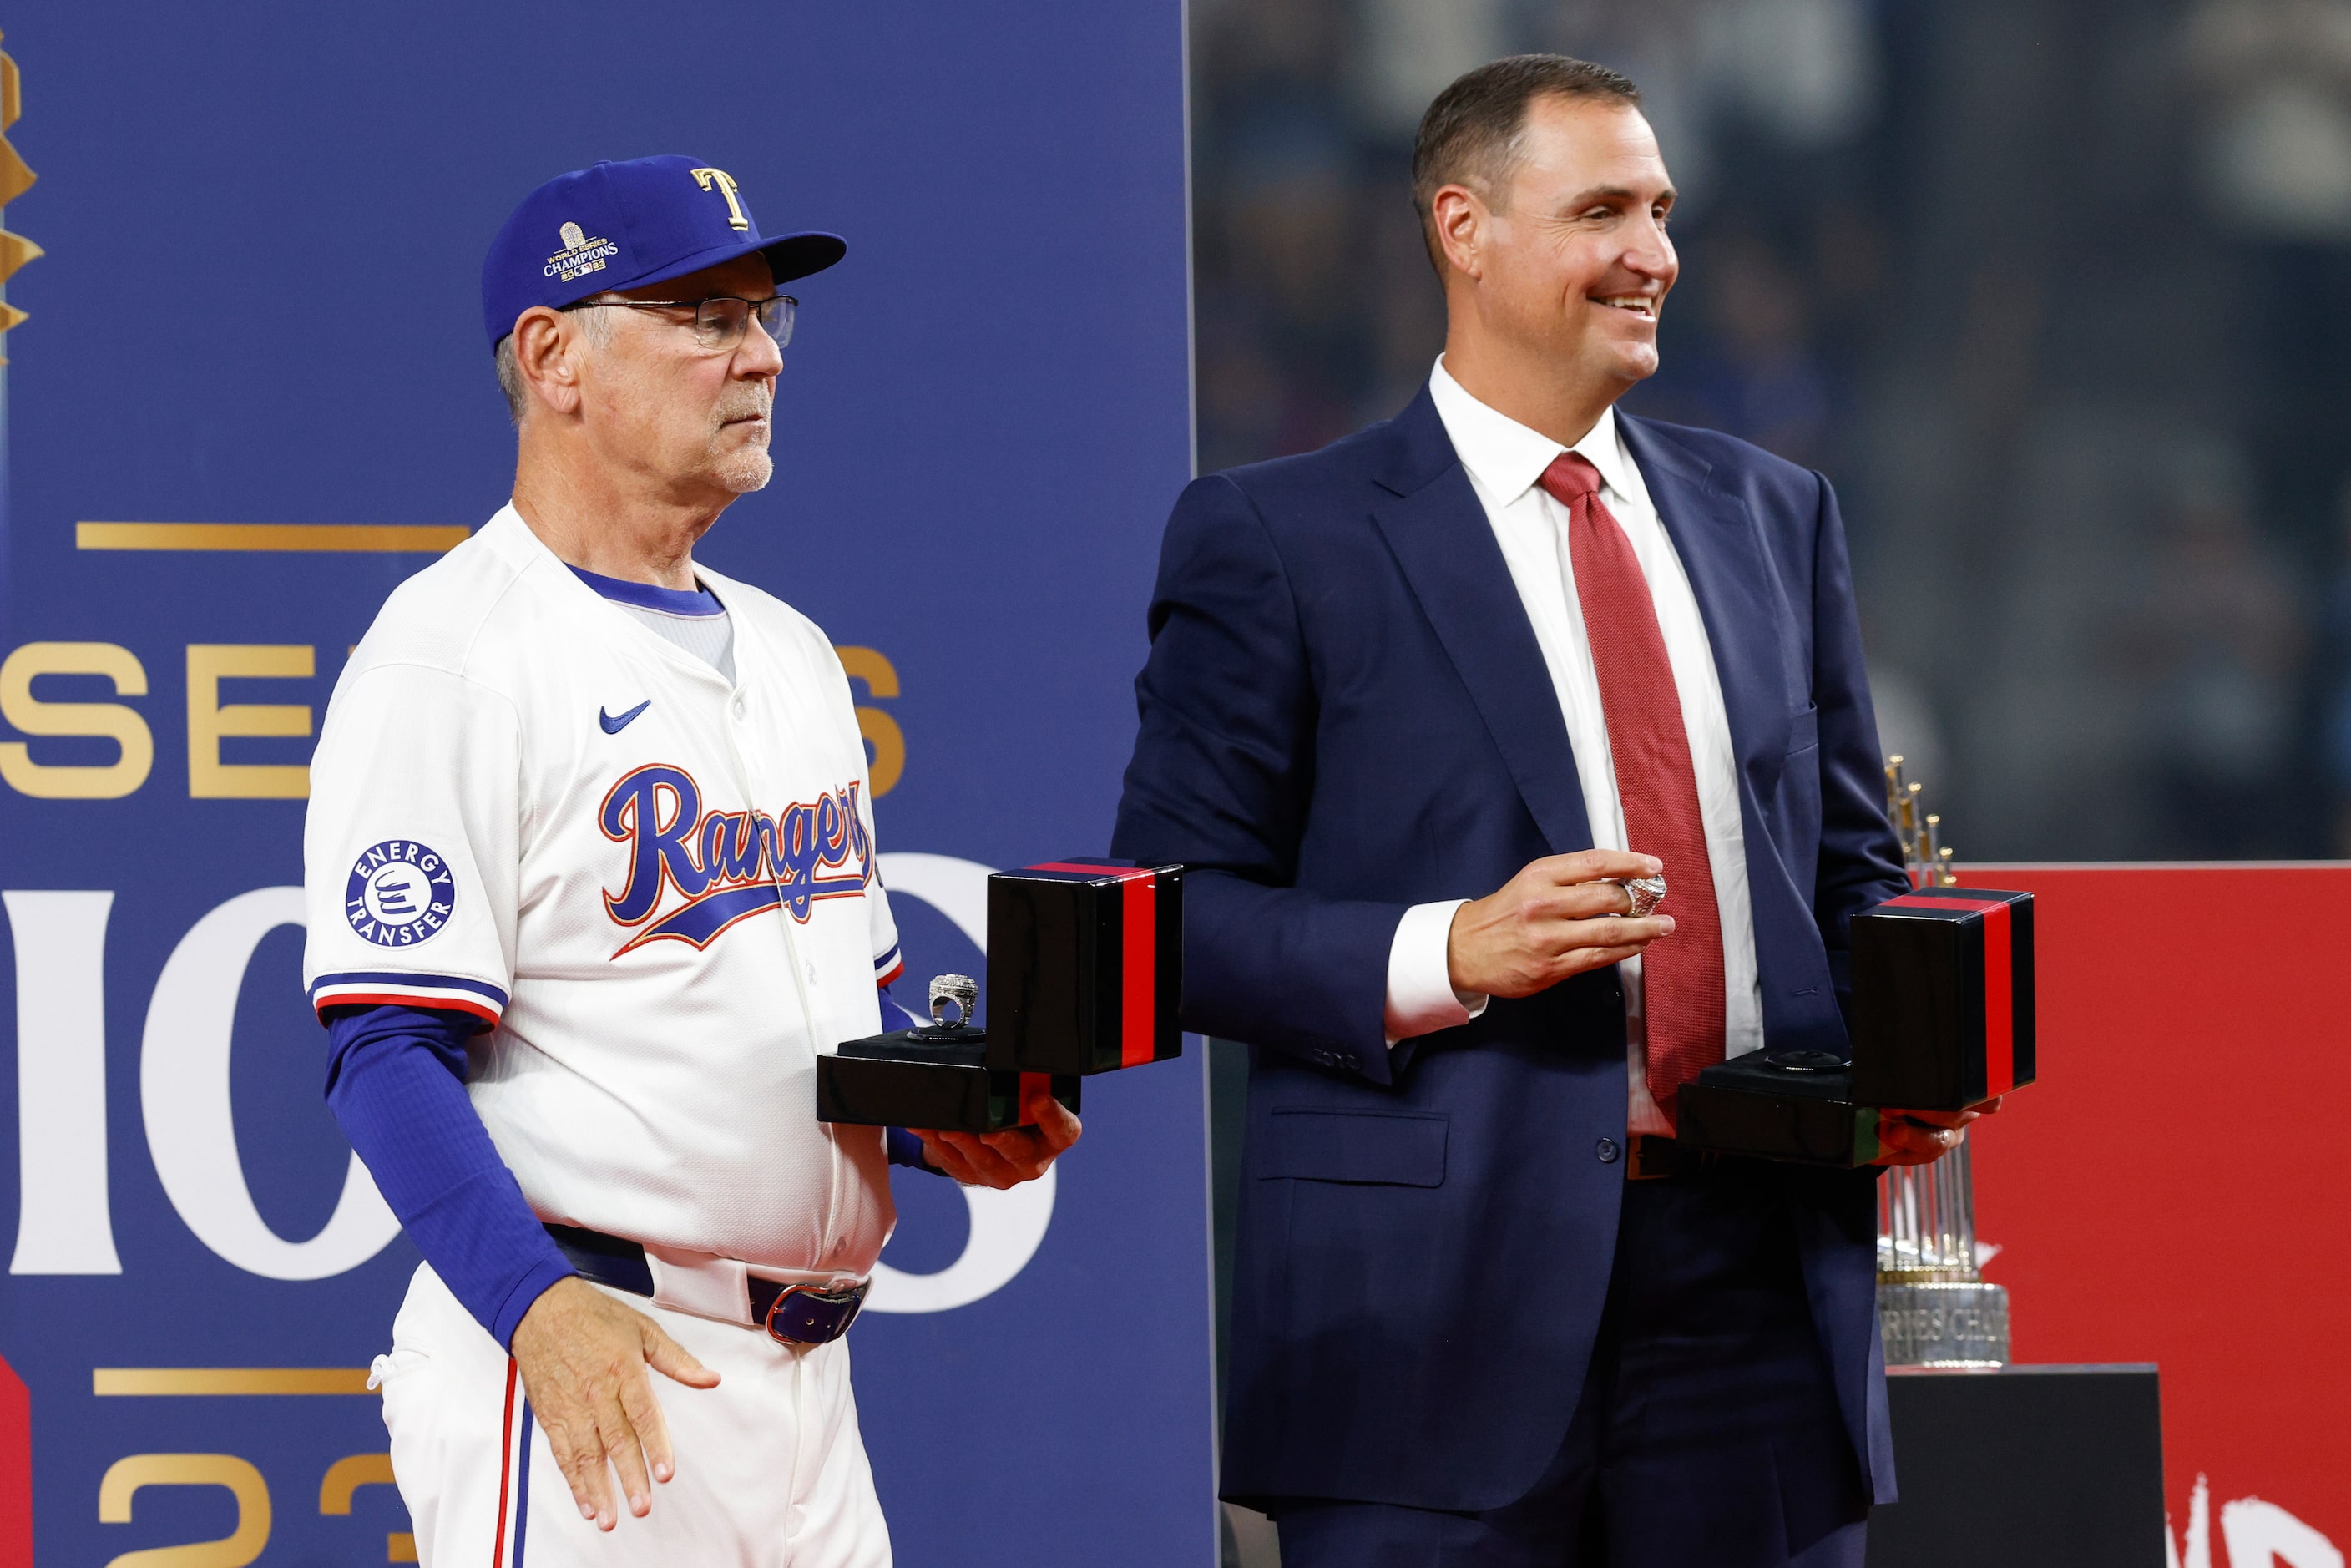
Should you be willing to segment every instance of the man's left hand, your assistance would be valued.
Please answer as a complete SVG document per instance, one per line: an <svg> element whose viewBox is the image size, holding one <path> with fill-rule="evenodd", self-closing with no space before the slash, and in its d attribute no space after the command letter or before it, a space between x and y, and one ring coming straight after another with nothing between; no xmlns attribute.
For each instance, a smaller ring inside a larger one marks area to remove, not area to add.
<svg viewBox="0 0 2351 1568"><path fill-rule="evenodd" d="M912 1129L921 1140L925 1162L961 1184L1001 1189L1040 1177L1082 1134L1081 1119L1041 1088L1024 1109L1035 1117L1035 1124L984 1134Z"/></svg>
<svg viewBox="0 0 2351 1568"><path fill-rule="evenodd" d="M1874 1164L1884 1166L1929 1164L1949 1153L1964 1140L1966 1126L1981 1116L1997 1112L2002 1101L1997 1097L1975 1108L1956 1112L1884 1110L1880 1112L1878 1137L1885 1151Z"/></svg>

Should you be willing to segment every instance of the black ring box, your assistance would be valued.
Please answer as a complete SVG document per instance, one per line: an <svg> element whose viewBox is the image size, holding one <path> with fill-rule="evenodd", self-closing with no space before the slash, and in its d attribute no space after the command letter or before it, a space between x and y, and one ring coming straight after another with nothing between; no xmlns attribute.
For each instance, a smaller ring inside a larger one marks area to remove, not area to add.
<svg viewBox="0 0 2351 1568"><path fill-rule="evenodd" d="M1138 867L1096 861L1066 861L993 874L987 879L988 952L987 964L990 1065L999 1069L1089 1075L1180 1057L1183 1045L1176 1012L1182 973L1182 882L1180 866Z"/></svg>
<svg viewBox="0 0 2351 1568"><path fill-rule="evenodd" d="M2030 894L1940 886L1924 888L1876 906L1851 922L1855 1093L1868 1104L1940 1111L1965 1109L2032 1082L2037 1071L2032 899Z"/></svg>
<svg viewBox="0 0 2351 1568"><path fill-rule="evenodd" d="M1035 1094L1042 1086L1073 1113L1081 1109L1081 1078L995 1070L987 1066L989 1042L985 1030L950 1028L904 1030L843 1042L833 1056L819 1058L817 1116L826 1122L981 1133L1034 1124Z"/></svg>
<svg viewBox="0 0 2351 1568"><path fill-rule="evenodd" d="M1076 1113L1082 1076L1180 1057L1183 1039L1176 1013L1181 984L1182 935L1181 868L1072 859L992 875L987 879L989 1019L985 1027L924 1028L847 1041L817 1060L817 1117L825 1122L981 1133L1034 1124L1039 1094L1048 1092Z"/></svg>
<svg viewBox="0 0 2351 1568"><path fill-rule="evenodd" d="M2030 1083L2037 1071L2031 893L1928 886L1854 916L1850 940L1854 977L1851 1061L1814 1051L1765 1050L1707 1067L1676 1096L1676 1141L1688 1146L1793 1162L1850 1168L1871 1164L1884 1152L1876 1135L1879 1109L1959 1111Z"/></svg>
<svg viewBox="0 0 2351 1568"><path fill-rule="evenodd" d="M1870 1164L1883 1153L1877 1135L1878 1109L1855 1101L1851 1064L1831 1052L1808 1051L1754 1051L1703 1070L1696 1081L1684 1085L1677 1097L1676 1141L1688 1146L1803 1163L1851 1168Z"/></svg>

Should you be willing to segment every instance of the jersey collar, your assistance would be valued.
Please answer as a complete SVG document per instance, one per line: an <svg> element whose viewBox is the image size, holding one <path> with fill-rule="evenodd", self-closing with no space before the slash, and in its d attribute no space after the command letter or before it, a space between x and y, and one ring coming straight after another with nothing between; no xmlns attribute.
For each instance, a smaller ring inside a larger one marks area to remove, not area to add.
<svg viewBox="0 0 2351 1568"><path fill-rule="evenodd" d="M508 502L474 537L524 573L536 570L547 573L554 592L576 604L585 601L596 606L592 613L612 615L626 631L616 634L636 640L636 645L674 667L726 690L739 690L749 664L747 650L757 645L741 615L732 617L737 680L732 688L718 671L662 637L634 617L620 612L574 570L556 557ZM696 566L696 576L716 591L726 588L728 580ZM680 599L697 599L699 595L677 594Z"/></svg>

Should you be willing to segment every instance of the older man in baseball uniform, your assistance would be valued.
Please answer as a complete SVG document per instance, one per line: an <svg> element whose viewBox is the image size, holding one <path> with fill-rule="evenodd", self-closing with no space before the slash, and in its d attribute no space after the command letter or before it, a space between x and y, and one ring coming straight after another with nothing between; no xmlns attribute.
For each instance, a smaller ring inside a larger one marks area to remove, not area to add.
<svg viewBox="0 0 2351 1568"><path fill-rule="evenodd" d="M528 196L494 242L482 277L486 329L519 434L514 498L468 541L394 591L340 677L316 755L307 837L309 993L334 1041L328 1101L424 1257L377 1366L395 1469L425 1564L739 1563L765 1568L866 1568L891 1561L851 1394L845 1333L893 1222L890 1160L998 1187L1038 1176L1080 1132L1057 1103L1039 1127L982 1137L829 1125L812 1118L816 1055L878 1029L899 946L877 865L866 759L844 674L823 632L787 604L695 563L693 547L736 497L768 483L771 398L798 306L779 287L838 262L846 246L825 233L762 237L734 177L689 157L653 157L564 174Z"/></svg>

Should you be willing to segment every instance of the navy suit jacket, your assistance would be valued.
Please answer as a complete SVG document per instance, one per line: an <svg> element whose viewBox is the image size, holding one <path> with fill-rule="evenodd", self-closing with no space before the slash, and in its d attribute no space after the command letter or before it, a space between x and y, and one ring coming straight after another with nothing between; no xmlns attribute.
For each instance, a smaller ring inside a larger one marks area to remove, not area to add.
<svg viewBox="0 0 2351 1568"><path fill-rule="evenodd" d="M1186 865L1185 1027L1253 1046L1237 1251L1222 1491L1236 1500L1315 1496L1469 1511L1522 1497L1555 1456L1578 1399L1607 1289L1625 1170L1626 1030L1620 980L1613 966L1520 1000L1497 999L1473 1022L1386 1049L1383 1010L1392 937L1408 905L1489 894L1536 858L1593 847L1575 760L1534 631L1481 507L1426 390L1401 415L1317 452L1202 478L1186 488L1167 526L1138 695L1142 723L1113 839L1118 856ZM1623 432L1696 592L1720 676L1736 758L1767 1044L1842 1050L1849 917L1901 890L1838 513L1823 478L1725 435L1621 416ZM1881 1501L1893 1494L1875 1302L1876 1182L1869 1172L1805 1173L1791 1188L1810 1301L1860 1467Z"/></svg>

